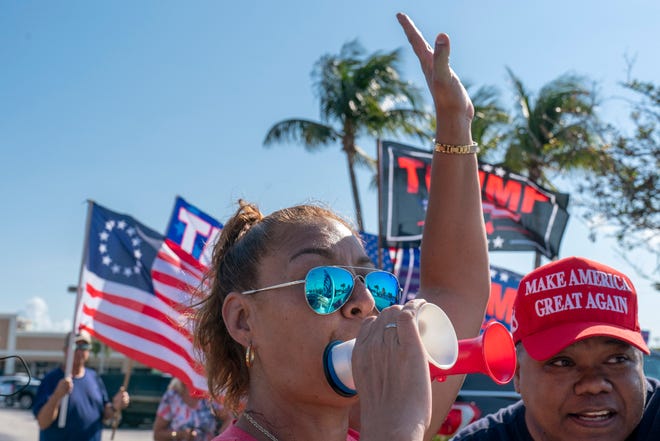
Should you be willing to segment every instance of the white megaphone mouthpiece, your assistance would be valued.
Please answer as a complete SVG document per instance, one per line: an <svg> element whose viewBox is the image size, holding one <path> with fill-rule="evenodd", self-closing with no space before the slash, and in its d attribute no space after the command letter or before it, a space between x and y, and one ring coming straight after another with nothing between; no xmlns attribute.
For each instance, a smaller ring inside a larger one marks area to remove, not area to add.
<svg viewBox="0 0 660 441"><path fill-rule="evenodd" d="M452 323L442 309L432 303L425 303L418 310L416 316L417 325L423 345L426 350L429 363L437 369L444 371L450 369L457 362L459 349L458 342ZM326 348L324 354L324 369L326 377L333 390L343 396L352 396L357 394L353 376L351 358L356 339L343 342L336 341L329 344Z"/></svg>

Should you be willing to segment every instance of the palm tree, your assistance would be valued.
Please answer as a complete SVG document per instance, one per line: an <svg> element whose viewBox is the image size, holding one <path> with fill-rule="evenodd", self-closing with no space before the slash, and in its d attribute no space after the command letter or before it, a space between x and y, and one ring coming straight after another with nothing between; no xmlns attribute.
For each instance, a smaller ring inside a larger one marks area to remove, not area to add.
<svg viewBox="0 0 660 441"><path fill-rule="evenodd" d="M356 39L343 45L339 55L324 55L316 62L312 74L315 89L320 101L320 121L301 119L288 119L278 122L269 129L264 141L264 146L291 141L301 143L306 150L313 153L339 142L346 157L355 207L356 222L360 231L364 230L361 207L355 170L355 166L365 166L375 171L377 161L356 144L356 138L366 135L378 138L386 134L402 133L429 140L428 126L429 114L422 109L423 102L419 90L410 83L402 81L397 69L401 50L367 55ZM401 103L410 107L400 107Z"/></svg>
<svg viewBox="0 0 660 441"><path fill-rule="evenodd" d="M575 170L599 170L607 159L607 153L600 135L600 124L595 112L597 96L584 77L566 74L545 85L534 100L511 70L506 68L513 85L516 100L518 104L516 116L507 137L504 165L512 171L525 174L534 182L553 188L548 176L548 172L559 172Z"/></svg>
<svg viewBox="0 0 660 441"><path fill-rule="evenodd" d="M499 104L499 92L497 88L493 86L481 86L472 94L470 85L465 86L472 100L475 111L475 116L472 122L471 128L473 140L479 144L480 149L479 158L486 158L491 151L498 151L504 138L511 119L510 114Z"/></svg>
<svg viewBox="0 0 660 441"><path fill-rule="evenodd" d="M601 124L595 113L597 102L597 94L584 77L568 74L561 76L542 87L535 101L520 81L508 67L506 68L513 85L515 96L518 106L514 121L507 136L504 166L513 171L527 176L534 182L555 189L548 176L549 172L596 171L607 165L610 160L605 142L601 138ZM540 266L542 256L537 252L535 258L535 267Z"/></svg>

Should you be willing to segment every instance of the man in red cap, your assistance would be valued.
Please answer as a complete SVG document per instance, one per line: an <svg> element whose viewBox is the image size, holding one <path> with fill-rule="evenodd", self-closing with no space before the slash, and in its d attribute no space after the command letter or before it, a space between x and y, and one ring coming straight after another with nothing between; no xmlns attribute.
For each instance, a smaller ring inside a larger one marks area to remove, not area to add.
<svg viewBox="0 0 660 441"><path fill-rule="evenodd" d="M643 370L643 354L650 352L640 332L636 291L629 278L617 270L584 258L569 257L543 265L521 279L513 309L512 331L517 350L518 362L513 384L523 400L481 419L459 432L453 441L478 440L572 441L593 440L660 440L660 380L645 377Z"/></svg>

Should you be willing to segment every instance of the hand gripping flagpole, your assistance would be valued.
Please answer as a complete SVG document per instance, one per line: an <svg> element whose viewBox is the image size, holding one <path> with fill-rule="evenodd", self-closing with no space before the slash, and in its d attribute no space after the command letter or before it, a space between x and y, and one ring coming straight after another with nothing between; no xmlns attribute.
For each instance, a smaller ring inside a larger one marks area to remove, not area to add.
<svg viewBox="0 0 660 441"><path fill-rule="evenodd" d="M128 386L130 379L133 367L133 360L129 358L127 362L126 369L122 385L119 390L120 392L128 390ZM116 409L112 419L112 425L111 440L114 440L115 434L121 419L121 409Z"/></svg>
<svg viewBox="0 0 660 441"><path fill-rule="evenodd" d="M81 262L77 286L77 293L75 305L72 330L69 336L69 340L67 343L67 348L64 377L71 377L72 373L73 364L75 336L78 325L78 314L83 290L82 283L83 273L87 252L91 222L91 217L94 201L87 200L88 205L87 210L87 215ZM61 428L65 427L68 407L69 395L67 394L61 400L58 418L58 427Z"/></svg>

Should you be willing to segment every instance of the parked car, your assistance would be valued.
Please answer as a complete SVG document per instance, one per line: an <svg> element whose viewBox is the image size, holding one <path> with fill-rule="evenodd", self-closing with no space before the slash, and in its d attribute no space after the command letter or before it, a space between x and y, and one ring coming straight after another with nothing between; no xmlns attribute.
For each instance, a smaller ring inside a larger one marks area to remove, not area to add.
<svg viewBox="0 0 660 441"><path fill-rule="evenodd" d="M17 375L15 376L10 376L0 377L0 393L3 397L0 397L4 402L5 406L12 407L17 403L23 409L31 409L38 388L41 383L39 379L29 377L25 375Z"/></svg>
<svg viewBox="0 0 660 441"><path fill-rule="evenodd" d="M133 373L130 378L127 390L130 395L130 403L128 407L122 411L121 426L126 427L151 426L155 420L156 412L162 396L165 392L171 380L171 376L163 374L149 373ZM112 395L119 389L124 379L124 374L102 374L101 376L109 394Z"/></svg>

